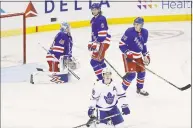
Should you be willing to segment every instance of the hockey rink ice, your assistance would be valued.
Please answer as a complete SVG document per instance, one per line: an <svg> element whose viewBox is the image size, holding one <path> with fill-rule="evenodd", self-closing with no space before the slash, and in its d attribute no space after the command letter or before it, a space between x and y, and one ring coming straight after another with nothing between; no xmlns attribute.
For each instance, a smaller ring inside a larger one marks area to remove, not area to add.
<svg viewBox="0 0 193 128"><path fill-rule="evenodd" d="M63 84L37 84L33 85L29 83L29 76L37 65L45 65L47 68L46 58L45 60L46 52L40 47L39 42L48 49L58 31L31 34L27 36L27 65L21 66L21 41L21 36L2 38L1 43L2 52L1 59L2 68L1 75L2 80L1 89L1 124L2 128L71 128L86 123L88 120L87 112L89 105L89 101L93 84L96 79L95 75L90 65L90 54L87 49L87 44L90 39L90 28L71 29L74 42L73 52L73 56L77 59L80 64L78 69L74 71L80 78L79 82L72 75L69 83ZM149 72L147 72L145 82L145 89L151 94L147 97L136 95L136 84L135 80L130 86L127 91L127 99L131 113L130 115L123 116L125 121L125 128L191 128L191 88L182 92L173 87ZM144 27L149 30L149 36L148 47L151 57L151 61L148 68L180 87L183 87L191 82L191 22L169 22L167 23L145 23ZM128 24L126 25L117 25L109 26L112 37L111 45L106 55L106 59L119 71L121 75L124 75L124 68L121 53L118 46L121 37L127 28L132 26L132 24ZM113 78L121 84L121 78L112 70L113 74ZM24 71L21 67L27 67Z"/></svg>

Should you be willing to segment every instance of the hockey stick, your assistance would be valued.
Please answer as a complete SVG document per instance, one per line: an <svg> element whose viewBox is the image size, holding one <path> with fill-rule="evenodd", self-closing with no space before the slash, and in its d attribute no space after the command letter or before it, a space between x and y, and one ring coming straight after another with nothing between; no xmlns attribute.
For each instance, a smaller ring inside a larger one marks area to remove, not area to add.
<svg viewBox="0 0 193 128"><path fill-rule="evenodd" d="M86 125L88 128L89 126L88 125L92 124L90 123L96 123L94 122L99 123L101 121L109 119L113 117L120 116L118 115L123 115L123 113L117 113L119 114L115 114L107 117L103 119L98 120L95 118L91 120L90 118L89 121L86 123L72 128L79 128Z"/></svg>
<svg viewBox="0 0 193 128"><path fill-rule="evenodd" d="M118 115L123 115L123 113L117 113L119 114L115 114L107 117L103 119L97 120L95 121L98 123L101 121L109 119L113 117L120 116Z"/></svg>
<svg viewBox="0 0 193 128"><path fill-rule="evenodd" d="M189 84L185 86L180 88L181 87L178 87L174 84L162 77L151 70L142 65L137 62L133 60L133 62L134 62L139 66L145 69L153 74L166 82L176 88L182 91L183 91L191 87L191 84Z"/></svg>
<svg viewBox="0 0 193 128"><path fill-rule="evenodd" d="M107 63L117 74L122 80L123 78L119 73L108 61L108 60L104 58L105 62L107 62Z"/></svg>
<svg viewBox="0 0 193 128"><path fill-rule="evenodd" d="M75 78L79 80L81 78L73 72L73 71L68 68L68 70ZM50 53L48 50L39 43L38 44L48 53ZM53 57L58 60L55 56Z"/></svg>
<svg viewBox="0 0 193 128"><path fill-rule="evenodd" d="M180 88L181 87L178 87L174 84L162 77L151 70L140 64L133 60L133 62L134 62L139 66L145 69L155 75L169 84L182 91L186 90L191 87L191 84L189 84L185 86ZM113 66L105 59L104 59L113 70L123 79L123 78ZM131 61L130 59L129 61Z"/></svg>

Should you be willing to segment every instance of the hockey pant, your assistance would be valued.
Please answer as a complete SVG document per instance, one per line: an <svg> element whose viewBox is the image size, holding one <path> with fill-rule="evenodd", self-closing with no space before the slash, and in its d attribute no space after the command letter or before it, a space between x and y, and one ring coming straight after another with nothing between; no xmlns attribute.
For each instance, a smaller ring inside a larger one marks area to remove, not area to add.
<svg viewBox="0 0 193 128"><path fill-rule="evenodd" d="M92 58L93 59L99 61L103 60L105 56L105 53L109 46L110 41L107 43L100 43L100 46L98 51L93 51ZM106 42L107 42L107 41L106 40Z"/></svg>
<svg viewBox="0 0 193 128"><path fill-rule="evenodd" d="M118 108L117 106L114 106L111 110L107 111L97 110L97 116L98 120L101 120L99 123L104 126L104 124L109 124L110 121L114 126L119 126L122 122L123 124L124 120L121 114L120 114L121 113ZM105 120L102 119L109 117L110 116L117 115L115 114L119 114L121 115L118 115Z"/></svg>
<svg viewBox="0 0 193 128"><path fill-rule="evenodd" d="M124 64L125 71L126 75L124 77L122 84L123 88L126 90L136 76L136 72L137 74L137 87L138 89L142 89L144 85L145 73L145 69L143 68L144 64L143 65L143 60L144 59L140 58L133 60L135 61L141 65L142 65L142 67L138 65L134 62L130 61L127 60L126 56L122 55Z"/></svg>
<svg viewBox="0 0 193 128"><path fill-rule="evenodd" d="M98 80L102 80L102 71L104 67L105 69L106 65L104 62L105 53L109 46L109 43L101 43L100 46L99 50L97 52L93 52L91 61L90 62L91 65L94 71L96 76L97 76Z"/></svg>
<svg viewBox="0 0 193 128"><path fill-rule="evenodd" d="M52 72L60 72L59 68L58 65L59 67L59 63L58 59L56 59L53 55L49 54L46 56L46 57L49 67L49 71Z"/></svg>

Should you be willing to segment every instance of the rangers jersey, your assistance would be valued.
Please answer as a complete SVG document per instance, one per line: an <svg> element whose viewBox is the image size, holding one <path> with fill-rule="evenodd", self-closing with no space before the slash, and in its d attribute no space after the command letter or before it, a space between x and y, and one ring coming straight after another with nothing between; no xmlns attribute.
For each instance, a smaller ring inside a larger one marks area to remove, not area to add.
<svg viewBox="0 0 193 128"><path fill-rule="evenodd" d="M52 54L59 60L60 56L64 55L64 56L68 57L72 57L72 48L73 44L72 41L72 37L68 32L68 34L63 32L59 32L55 37L54 41L51 47L50 48L49 52ZM48 55L50 54L48 52L47 59L52 57L52 55Z"/></svg>
<svg viewBox="0 0 193 128"><path fill-rule="evenodd" d="M128 52L132 53L135 59L140 58L142 53L144 56L148 54L147 46L146 45L148 38L148 30L144 28L141 29L141 32L137 32L134 27L132 27L127 29L122 37L120 42L119 43L119 47L123 54L126 54Z"/></svg>
<svg viewBox="0 0 193 128"><path fill-rule="evenodd" d="M98 17L93 17L90 22L91 24L92 30L92 34L91 38L93 43L95 41L100 43L106 40L110 42L110 37L112 36L108 34L108 26L107 21L105 17L101 15L96 16Z"/></svg>

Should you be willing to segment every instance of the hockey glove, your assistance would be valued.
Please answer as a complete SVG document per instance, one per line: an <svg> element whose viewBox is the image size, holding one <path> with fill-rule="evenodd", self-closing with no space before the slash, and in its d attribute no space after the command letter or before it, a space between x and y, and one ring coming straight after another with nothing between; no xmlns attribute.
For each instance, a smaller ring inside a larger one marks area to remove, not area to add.
<svg viewBox="0 0 193 128"><path fill-rule="evenodd" d="M148 55L144 56L143 61L143 62L147 67L150 63L150 57L151 56Z"/></svg>
<svg viewBox="0 0 193 128"><path fill-rule="evenodd" d="M92 45L91 42L89 42L88 47L89 51L98 51L99 50L99 46L100 46L98 42L92 42Z"/></svg>
<svg viewBox="0 0 193 128"><path fill-rule="evenodd" d="M90 118L95 117L94 114L94 112L95 108L91 107L89 107L88 114L88 115Z"/></svg>
<svg viewBox="0 0 193 128"><path fill-rule="evenodd" d="M88 44L88 50L91 51L92 43L94 43L90 41Z"/></svg>
<svg viewBox="0 0 193 128"><path fill-rule="evenodd" d="M134 59L133 57L133 53L129 51L126 52L127 61L130 62Z"/></svg>
<svg viewBox="0 0 193 128"><path fill-rule="evenodd" d="M123 115L127 115L130 114L130 109L129 109L127 104L124 104L121 106L122 108Z"/></svg>

